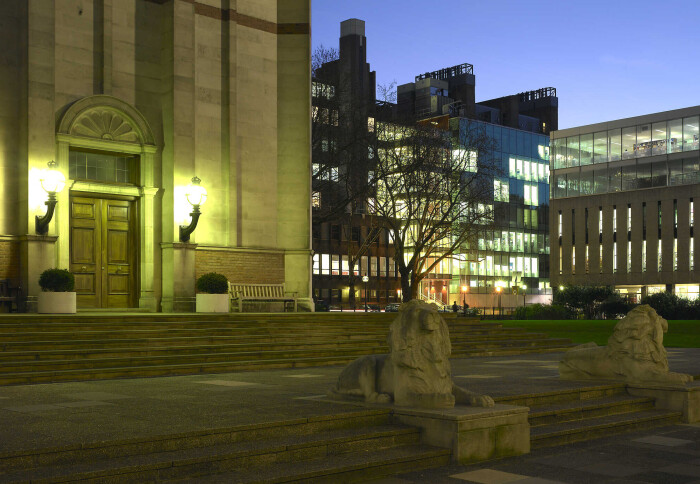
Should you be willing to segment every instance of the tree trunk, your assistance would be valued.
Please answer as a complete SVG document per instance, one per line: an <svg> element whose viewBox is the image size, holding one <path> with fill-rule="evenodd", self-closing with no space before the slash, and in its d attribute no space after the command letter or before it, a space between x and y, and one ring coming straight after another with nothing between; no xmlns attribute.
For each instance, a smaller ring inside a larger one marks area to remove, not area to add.
<svg viewBox="0 0 700 484"><path fill-rule="evenodd" d="M403 270L399 269L400 274L401 278L402 302L407 302L413 299L412 290L410 282L408 270Z"/></svg>
<svg viewBox="0 0 700 484"><path fill-rule="evenodd" d="M411 273L410 283L411 299L415 299L419 298L418 292L419 290L419 286L416 276L415 278L415 273Z"/></svg>

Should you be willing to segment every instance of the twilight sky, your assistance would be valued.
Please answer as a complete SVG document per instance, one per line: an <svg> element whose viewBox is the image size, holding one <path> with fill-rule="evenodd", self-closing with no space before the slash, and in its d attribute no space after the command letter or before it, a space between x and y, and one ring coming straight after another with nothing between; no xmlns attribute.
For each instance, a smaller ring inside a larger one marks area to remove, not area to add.
<svg viewBox="0 0 700 484"><path fill-rule="evenodd" d="M476 101L480 101L548 86L556 87L559 100L559 125L560 129L700 104L700 3L696 0L529 0L312 0L312 46L337 47L341 21L351 18L365 19L369 64L376 71L378 84L411 82L417 74L463 63L473 64L476 78Z"/></svg>

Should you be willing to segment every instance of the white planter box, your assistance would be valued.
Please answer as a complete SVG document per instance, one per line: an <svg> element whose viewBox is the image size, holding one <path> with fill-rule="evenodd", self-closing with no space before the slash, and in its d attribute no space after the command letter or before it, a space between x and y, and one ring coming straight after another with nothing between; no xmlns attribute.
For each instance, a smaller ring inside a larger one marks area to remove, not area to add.
<svg viewBox="0 0 700 484"><path fill-rule="evenodd" d="M38 313L51 313L72 314L76 313L76 292L40 292L38 296Z"/></svg>
<svg viewBox="0 0 700 484"><path fill-rule="evenodd" d="M200 313L229 313L229 294L196 294L196 312Z"/></svg>

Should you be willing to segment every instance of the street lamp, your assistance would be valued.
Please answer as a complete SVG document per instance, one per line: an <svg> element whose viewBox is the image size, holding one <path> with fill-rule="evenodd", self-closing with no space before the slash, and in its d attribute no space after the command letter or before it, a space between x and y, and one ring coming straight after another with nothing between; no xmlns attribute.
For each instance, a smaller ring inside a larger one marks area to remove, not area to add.
<svg viewBox="0 0 700 484"><path fill-rule="evenodd" d="M189 242L191 233L197 228L198 220L201 214L200 210L200 206L206 202L207 198L207 192L205 188L200 185L201 179L195 176L191 179L191 183L187 187L185 192L187 200L192 206L192 211L189 215L193 218L188 226L179 226L180 231L179 236L181 242Z"/></svg>
<svg viewBox="0 0 700 484"><path fill-rule="evenodd" d="M41 171L40 180L41 185L48 195L48 199L45 203L47 207L46 213L41 217L37 215L35 218L35 229L37 234L43 235L48 232L48 225L52 219L57 201L56 194L60 192L65 186L65 177L61 172L56 169L56 161L47 162L48 168Z"/></svg>
<svg viewBox="0 0 700 484"><path fill-rule="evenodd" d="M362 278L362 280L364 284L364 310L366 313L368 309L367 306L367 282L369 281L369 277L365 274Z"/></svg>

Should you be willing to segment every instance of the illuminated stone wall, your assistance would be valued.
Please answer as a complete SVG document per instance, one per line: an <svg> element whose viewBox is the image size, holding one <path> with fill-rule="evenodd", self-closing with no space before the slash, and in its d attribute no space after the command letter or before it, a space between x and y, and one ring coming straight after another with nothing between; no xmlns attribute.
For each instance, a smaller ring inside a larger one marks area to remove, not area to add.
<svg viewBox="0 0 700 484"><path fill-rule="evenodd" d="M0 193L12 206L0 212L0 236L19 243L20 258L28 262L18 271L30 305L38 292L37 275L48 266L68 267L70 250L69 196L79 190L99 196L126 196L136 199L138 215L138 274L137 305L154 310L172 311L174 298L195 296L176 292L196 275L179 263L178 225L189 223L190 206L184 200L183 189L196 174L209 193L198 227L189 241L200 251L234 255L238 249L267 260L275 277L306 298L310 296L310 194L309 157L310 135L310 0L240 0L234 3L217 0L101 0L78 2L63 0L9 0L0 2L0 38L8 48L0 60L0 174ZM130 154L138 159L137 176L130 186L69 179L68 160L71 149ZM35 234L34 217L44 212L46 195L39 186L36 174L52 158L68 179L46 238ZM106 111L116 116L123 127L108 126L88 132L78 128L85 118L101 119Z"/></svg>

